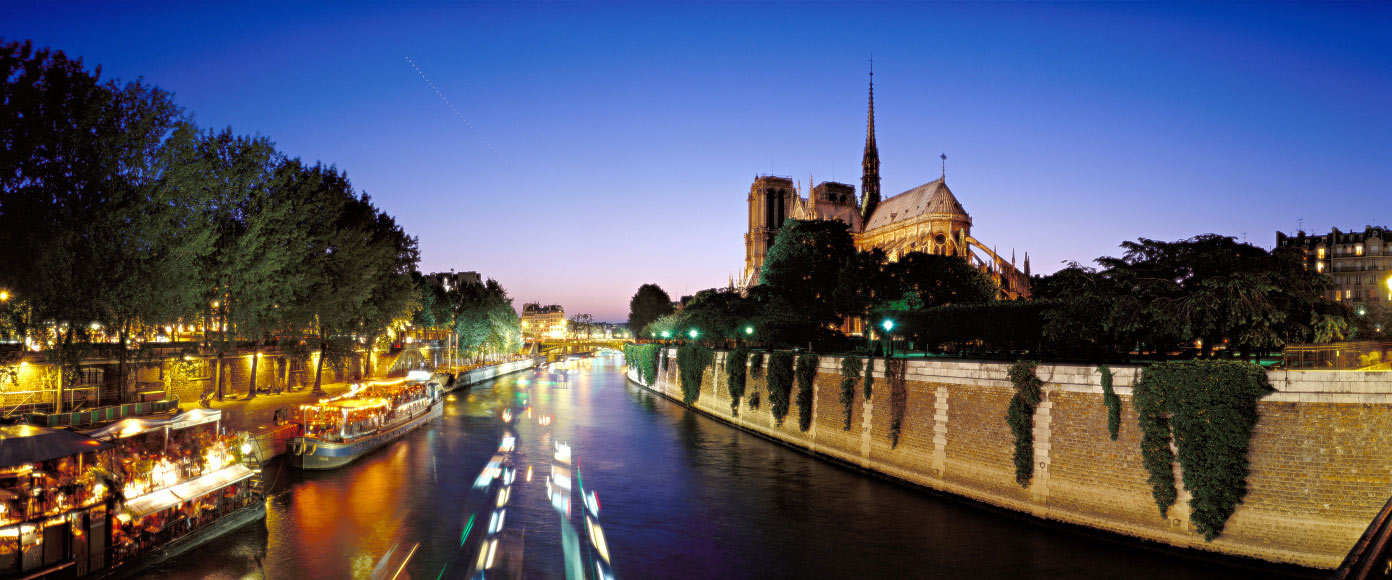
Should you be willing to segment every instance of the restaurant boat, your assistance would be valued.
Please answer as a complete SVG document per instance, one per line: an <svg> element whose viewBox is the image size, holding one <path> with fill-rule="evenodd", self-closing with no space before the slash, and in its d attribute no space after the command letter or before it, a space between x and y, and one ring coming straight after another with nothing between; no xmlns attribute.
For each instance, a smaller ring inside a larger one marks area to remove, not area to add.
<svg viewBox="0 0 1392 580"><path fill-rule="evenodd" d="M195 547L239 526L265 517L265 505L258 473L242 464L237 438L221 434L218 411L197 410L163 419L130 418L83 434L28 425L0 426L0 578L102 578L128 575Z"/></svg>
<svg viewBox="0 0 1392 580"><path fill-rule="evenodd" d="M294 421L300 425L301 435L290 439L287 444L287 457L290 465L303 469L333 469L347 464L420 427L443 414L443 406L439 399L441 389L439 384L430 380L430 373L422 371L413 371L404 382L389 384L374 384L357 388L345 395L310 405L303 405L296 411Z"/></svg>

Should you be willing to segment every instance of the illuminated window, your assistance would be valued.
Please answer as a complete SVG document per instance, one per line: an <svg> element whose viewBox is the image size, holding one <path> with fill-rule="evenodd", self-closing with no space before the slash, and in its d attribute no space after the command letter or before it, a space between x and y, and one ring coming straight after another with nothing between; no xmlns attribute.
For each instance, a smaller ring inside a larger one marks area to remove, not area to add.
<svg viewBox="0 0 1392 580"><path fill-rule="evenodd" d="M1317 272L1323 272L1324 270L1324 263L1321 261L1317 261L1316 266Z"/></svg>
<svg viewBox="0 0 1392 580"><path fill-rule="evenodd" d="M1317 249L1317 258L1322 259L1325 257L1325 248L1321 247Z"/></svg>
<svg viewBox="0 0 1392 580"><path fill-rule="evenodd" d="M1364 251L1364 248L1362 244L1359 244L1355 245L1355 255L1358 256L1362 256Z"/></svg>

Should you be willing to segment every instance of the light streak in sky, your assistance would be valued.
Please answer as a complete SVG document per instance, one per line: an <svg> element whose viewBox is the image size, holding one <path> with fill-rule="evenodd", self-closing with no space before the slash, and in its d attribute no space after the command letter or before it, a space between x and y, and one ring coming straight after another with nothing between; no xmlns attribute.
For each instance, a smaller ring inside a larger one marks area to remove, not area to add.
<svg viewBox="0 0 1392 580"><path fill-rule="evenodd" d="M442 92L433 83L413 60L408 56L404 56L405 59L434 92L447 106L479 139L483 143L501 160L503 159L496 149L482 135L456 108Z"/></svg>

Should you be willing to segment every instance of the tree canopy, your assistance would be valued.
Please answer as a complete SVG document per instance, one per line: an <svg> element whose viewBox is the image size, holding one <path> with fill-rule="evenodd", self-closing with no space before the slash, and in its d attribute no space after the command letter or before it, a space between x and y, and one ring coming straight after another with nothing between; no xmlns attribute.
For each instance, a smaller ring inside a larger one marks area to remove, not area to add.
<svg viewBox="0 0 1392 580"><path fill-rule="evenodd" d="M641 285L630 301L630 312L627 325L633 335L643 337L649 334L648 326L654 321L674 311L670 296L658 285L649 283Z"/></svg>

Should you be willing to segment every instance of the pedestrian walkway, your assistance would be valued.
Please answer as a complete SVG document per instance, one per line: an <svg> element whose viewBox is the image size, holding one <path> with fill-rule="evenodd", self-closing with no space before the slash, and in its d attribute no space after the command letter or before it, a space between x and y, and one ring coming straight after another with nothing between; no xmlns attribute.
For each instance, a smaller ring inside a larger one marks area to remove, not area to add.
<svg viewBox="0 0 1392 580"><path fill-rule="evenodd" d="M311 387L306 387L293 392L289 391L278 394L259 394L252 400L243 399L244 395L238 395L234 398L229 397L222 401L210 400L210 408L222 411L222 424L230 431L256 431L258 427L274 424L275 411L283 407L293 410L300 405L314 403L319 396L314 393ZM322 386L325 397L332 397L346 392L353 383L343 382L341 383L327 383ZM197 401L192 402L197 405Z"/></svg>

